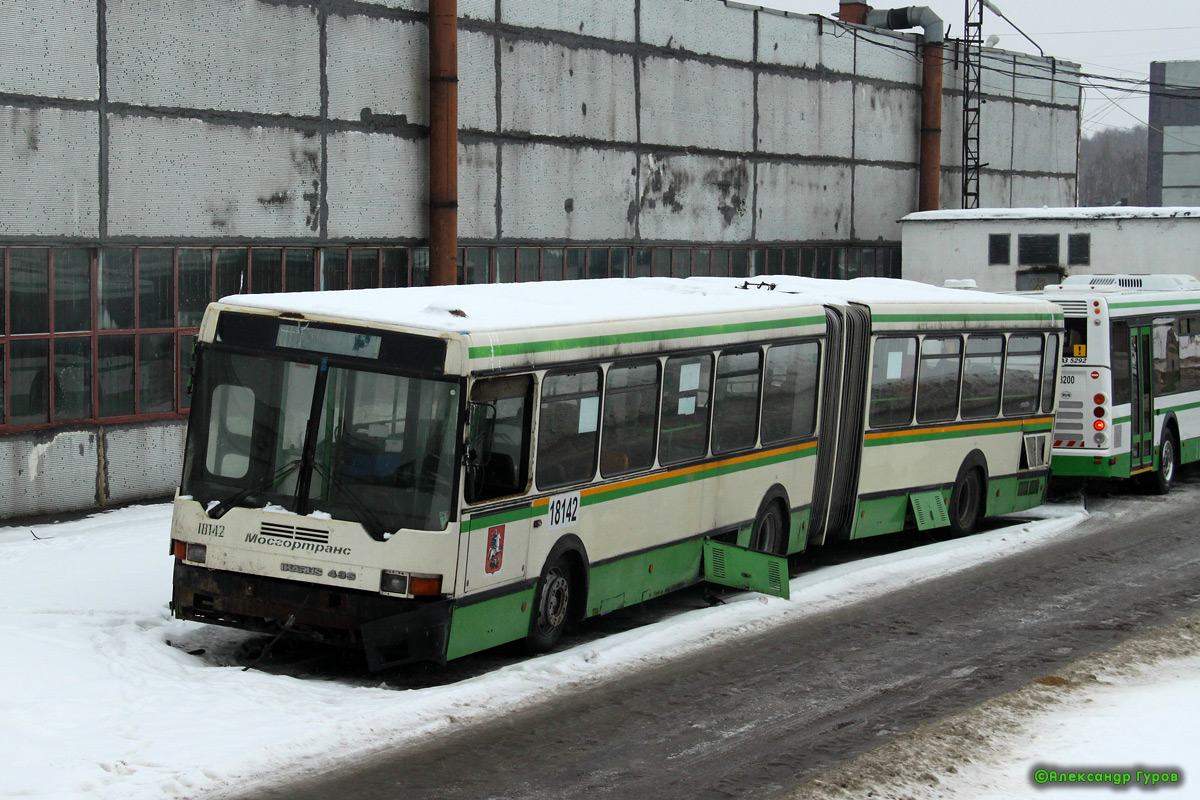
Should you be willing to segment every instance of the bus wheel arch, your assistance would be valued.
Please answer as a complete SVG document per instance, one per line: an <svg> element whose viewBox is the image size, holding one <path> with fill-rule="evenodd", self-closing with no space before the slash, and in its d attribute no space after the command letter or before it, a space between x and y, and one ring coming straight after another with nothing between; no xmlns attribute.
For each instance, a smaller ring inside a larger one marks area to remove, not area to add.
<svg viewBox="0 0 1200 800"><path fill-rule="evenodd" d="M790 505L786 490L781 484L774 484L768 489L759 505L752 528L750 543L750 549L781 555L787 555L790 536Z"/></svg>
<svg viewBox="0 0 1200 800"><path fill-rule="evenodd" d="M986 515L987 501L988 473L986 459L979 450L973 450L964 460L957 474L951 494L948 510L951 534L955 536L964 536L973 533L979 522Z"/></svg>
<svg viewBox="0 0 1200 800"><path fill-rule="evenodd" d="M1158 468L1147 475L1152 492L1163 496L1169 493L1176 479L1181 462L1180 443L1177 421L1172 413L1164 420L1159 447Z"/></svg>
<svg viewBox="0 0 1200 800"><path fill-rule="evenodd" d="M548 652L557 645L568 625L581 620L585 614L589 575L585 548L577 536L569 535L561 538L550 551L537 581L526 644L528 650L535 654Z"/></svg>

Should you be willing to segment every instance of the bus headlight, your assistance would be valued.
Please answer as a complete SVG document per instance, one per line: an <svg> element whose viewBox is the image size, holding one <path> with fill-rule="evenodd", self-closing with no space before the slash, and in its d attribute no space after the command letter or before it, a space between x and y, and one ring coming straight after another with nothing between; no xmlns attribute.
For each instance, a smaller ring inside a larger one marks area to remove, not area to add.
<svg viewBox="0 0 1200 800"><path fill-rule="evenodd" d="M206 545L195 543L188 543L186 547L186 556L185 560L193 563L206 564Z"/></svg>
<svg viewBox="0 0 1200 800"><path fill-rule="evenodd" d="M402 595L408 593L408 574L385 570L381 574L381 580L380 591L385 593Z"/></svg>

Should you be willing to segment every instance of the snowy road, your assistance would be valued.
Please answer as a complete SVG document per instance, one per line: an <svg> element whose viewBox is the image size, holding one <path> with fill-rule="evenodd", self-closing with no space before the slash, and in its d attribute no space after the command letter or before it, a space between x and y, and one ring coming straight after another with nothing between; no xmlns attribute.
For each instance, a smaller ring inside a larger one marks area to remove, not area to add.
<svg viewBox="0 0 1200 800"><path fill-rule="evenodd" d="M171 564L165 548L170 506L135 507L74 522L0 531L0 708L1 796L44 798L175 798L239 791L253 797L408 796L766 796L928 717L979 701L1023 680L1020 676L1120 639L1126 631L1174 614L1167 588L1178 562L1191 565L1179 579L1198 586L1197 537L1172 537L1140 517L1189 508L1200 498L1200 487L1187 486L1167 503L1136 496L1108 533L1105 513L1085 522L1078 506L1049 507L1047 520L1022 522L961 540L878 554L850 561L828 556L793 579L791 603L744 594L723 607L693 609L694 596L665 611L671 618L598 638L576 638L564 651L528 661L492 656L461 668L459 682L387 674L388 688L363 673L337 680L242 669L242 633L173 621L166 610ZM271 792L275 781L329 772L328 783ZM1160 574L1153 586L1163 600L1148 607L1136 598L1154 594L1132 584ZM427 744L398 758L375 753L417 743ZM365 783L347 765L371 765ZM1119 597L1108 615L1096 611Z"/></svg>

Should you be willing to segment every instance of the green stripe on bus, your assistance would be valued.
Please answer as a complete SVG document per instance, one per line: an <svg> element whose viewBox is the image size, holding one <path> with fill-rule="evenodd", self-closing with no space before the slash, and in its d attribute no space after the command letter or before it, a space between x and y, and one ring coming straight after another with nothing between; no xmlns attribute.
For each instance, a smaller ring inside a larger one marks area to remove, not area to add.
<svg viewBox="0 0 1200 800"><path fill-rule="evenodd" d="M1126 452L1115 456L1116 464L1109 465L1109 457L1100 457L1100 463L1096 463L1096 456L1080 456L1054 455L1051 461L1052 475L1059 477L1088 477L1111 478L1130 478L1130 454Z"/></svg>
<svg viewBox="0 0 1200 800"><path fill-rule="evenodd" d="M1044 313L1016 314L1000 313L993 314L879 314L872 317L874 323L945 322L992 321L998 322L1017 321L1051 322L1063 320L1063 316Z"/></svg>
<svg viewBox="0 0 1200 800"><path fill-rule="evenodd" d="M1121 303L1110 303L1108 308L1113 309L1120 308L1159 307L1175 305L1183 306L1200 305L1200 299L1180 299L1176 300L1150 301Z"/></svg>
<svg viewBox="0 0 1200 800"><path fill-rule="evenodd" d="M1162 415L1169 412L1175 412L1200 408L1200 402L1194 402L1192 403L1185 403L1177 405L1163 405L1155 410L1155 415ZM1161 405L1161 400L1158 404Z"/></svg>
<svg viewBox="0 0 1200 800"><path fill-rule="evenodd" d="M895 444L920 442L960 438L983 435L1010 434L1020 430L1026 433L1044 432L1050 430L1050 424L1020 428L1016 425L1000 425L984 427L968 427L946 431L924 432L920 430L904 433L896 433L886 436L874 436L868 435L864 443L865 447L874 447Z"/></svg>
<svg viewBox="0 0 1200 800"><path fill-rule="evenodd" d="M531 506L503 512L475 517L464 522L462 528L466 532L525 519L532 517L536 514ZM546 513L544 508L541 513Z"/></svg>
<svg viewBox="0 0 1200 800"><path fill-rule="evenodd" d="M808 316L795 318L651 331L614 335L603 335L507 344L474 346L469 349L469 358L501 357L534 353L671 340L685 338L724 335L747 332L773 330L825 323L825 316Z"/></svg>
<svg viewBox="0 0 1200 800"><path fill-rule="evenodd" d="M777 453L773 455L731 463L718 464L697 470L673 474L668 473L659 478L629 486L611 489L601 486L598 490L582 495L581 505L585 506L623 498L647 492L691 482L725 475L749 469L772 465L815 455L816 447L808 447L801 450Z"/></svg>
<svg viewBox="0 0 1200 800"><path fill-rule="evenodd" d="M1130 422L1132 418L1129 414L1128 416L1119 417L1114 420L1114 424L1118 425L1123 423Z"/></svg>

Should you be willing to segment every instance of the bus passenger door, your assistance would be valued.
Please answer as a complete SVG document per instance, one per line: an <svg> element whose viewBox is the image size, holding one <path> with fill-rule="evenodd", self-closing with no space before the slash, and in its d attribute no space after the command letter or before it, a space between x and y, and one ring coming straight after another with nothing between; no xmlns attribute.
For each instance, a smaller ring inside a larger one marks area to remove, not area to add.
<svg viewBox="0 0 1200 800"><path fill-rule="evenodd" d="M1152 353L1151 326L1131 327L1130 332L1131 406L1130 473L1152 468L1154 447L1153 434Z"/></svg>

